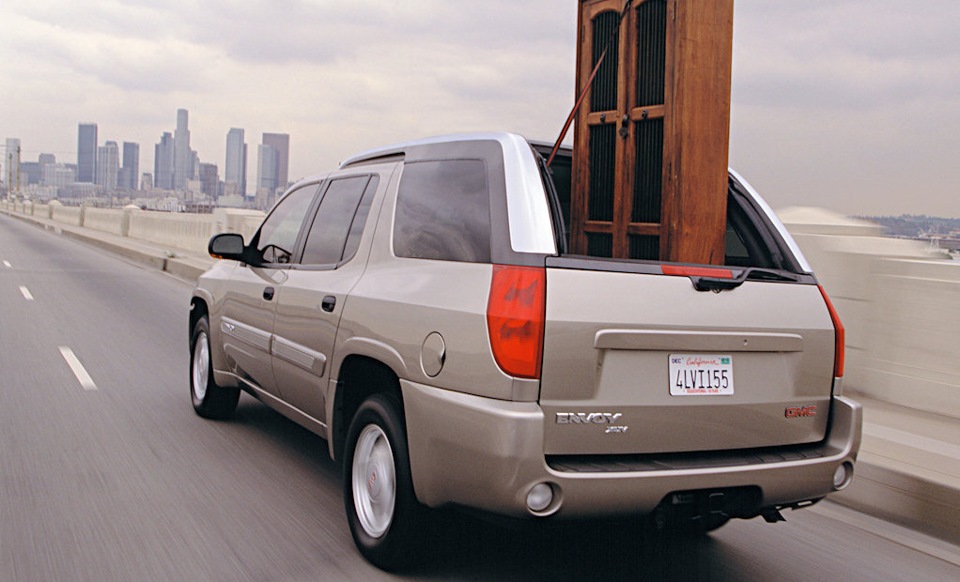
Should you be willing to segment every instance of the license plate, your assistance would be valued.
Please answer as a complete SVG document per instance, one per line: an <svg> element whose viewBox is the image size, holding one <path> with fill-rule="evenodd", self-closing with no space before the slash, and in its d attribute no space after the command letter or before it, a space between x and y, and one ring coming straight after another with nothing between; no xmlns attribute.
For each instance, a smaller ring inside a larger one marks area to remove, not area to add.
<svg viewBox="0 0 960 582"><path fill-rule="evenodd" d="M670 392L673 396L722 395L734 395L734 386L732 356L728 355L702 354L671 354L669 358Z"/></svg>

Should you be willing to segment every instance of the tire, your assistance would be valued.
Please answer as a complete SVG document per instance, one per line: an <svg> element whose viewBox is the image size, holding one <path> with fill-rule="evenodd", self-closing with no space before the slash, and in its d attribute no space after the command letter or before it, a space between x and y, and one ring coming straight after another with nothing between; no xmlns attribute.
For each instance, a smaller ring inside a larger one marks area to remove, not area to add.
<svg viewBox="0 0 960 582"><path fill-rule="evenodd" d="M359 551L370 562L383 570L394 571L409 565L416 559L426 533L426 510L417 500L413 489L405 431L399 404L394 397L378 394L369 398L359 407L348 429L344 458L344 502L351 534Z"/></svg>
<svg viewBox="0 0 960 582"><path fill-rule="evenodd" d="M237 405L239 397L239 388L231 388L218 386L214 381L210 351L210 332L208 316L204 315L195 325L191 339L190 382L191 398L194 410L199 416L210 419L226 419L232 417Z"/></svg>

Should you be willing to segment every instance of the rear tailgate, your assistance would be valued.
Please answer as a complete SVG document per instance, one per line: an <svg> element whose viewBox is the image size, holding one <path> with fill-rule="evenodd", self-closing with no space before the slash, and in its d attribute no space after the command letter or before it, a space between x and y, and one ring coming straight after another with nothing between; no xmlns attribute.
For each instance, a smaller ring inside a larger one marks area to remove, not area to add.
<svg viewBox="0 0 960 582"><path fill-rule="evenodd" d="M546 415L545 453L558 455L631 454L742 449L817 442L825 437L833 380L834 326L817 285L808 283L748 281L736 289L716 293L696 291L688 277L590 270L590 260L562 259L547 269L546 321L540 403Z"/></svg>

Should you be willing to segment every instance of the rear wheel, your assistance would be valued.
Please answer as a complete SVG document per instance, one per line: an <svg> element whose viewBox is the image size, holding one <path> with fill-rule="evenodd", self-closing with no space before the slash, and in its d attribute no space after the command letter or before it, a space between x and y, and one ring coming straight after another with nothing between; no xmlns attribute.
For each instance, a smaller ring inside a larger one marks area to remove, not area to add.
<svg viewBox="0 0 960 582"><path fill-rule="evenodd" d="M415 559L425 533L421 528L425 523L425 510L416 499L413 489L405 431L399 404L394 397L378 394L369 398L359 407L348 430L344 458L344 502L351 533L358 548L367 560L385 570L395 570L408 565Z"/></svg>
<svg viewBox="0 0 960 582"><path fill-rule="evenodd" d="M215 382L213 377L210 353L210 334L208 316L203 316L195 325L191 340L190 386L192 403L196 413L204 418L215 419L223 419L231 417L236 409L239 397L239 388L231 388L218 386Z"/></svg>

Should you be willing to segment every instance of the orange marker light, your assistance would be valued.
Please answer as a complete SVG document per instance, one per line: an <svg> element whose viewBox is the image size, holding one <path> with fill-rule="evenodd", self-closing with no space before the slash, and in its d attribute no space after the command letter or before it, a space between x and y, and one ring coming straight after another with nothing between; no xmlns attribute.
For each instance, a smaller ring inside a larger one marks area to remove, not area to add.
<svg viewBox="0 0 960 582"><path fill-rule="evenodd" d="M822 286L818 286L830 314L835 330L835 356L834 377L838 378L843 377L845 369L845 331L839 316L826 292Z"/></svg>

